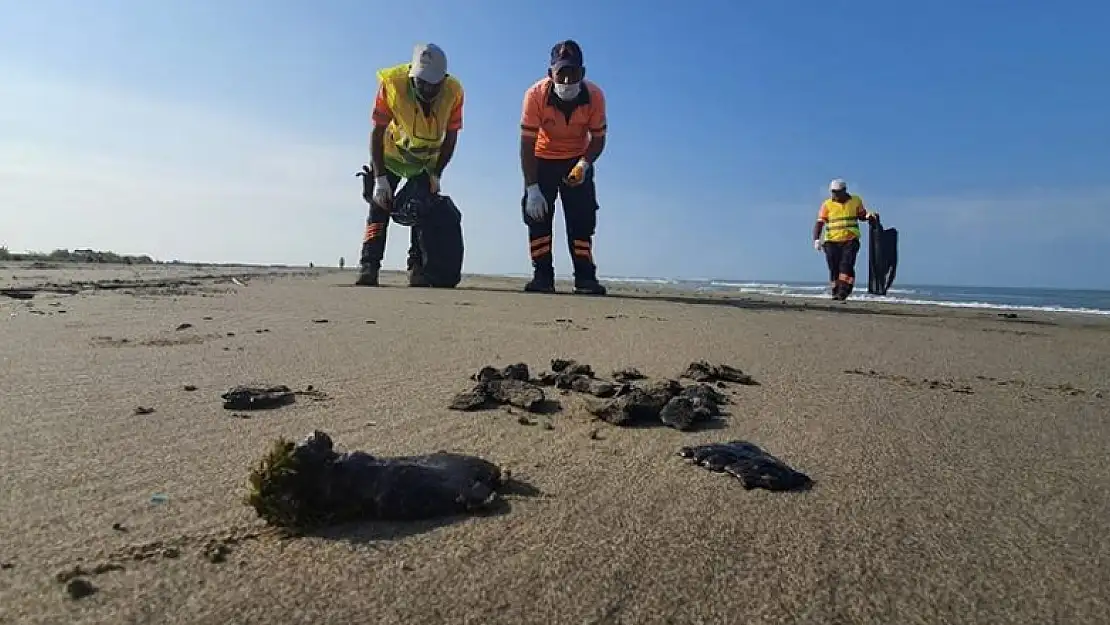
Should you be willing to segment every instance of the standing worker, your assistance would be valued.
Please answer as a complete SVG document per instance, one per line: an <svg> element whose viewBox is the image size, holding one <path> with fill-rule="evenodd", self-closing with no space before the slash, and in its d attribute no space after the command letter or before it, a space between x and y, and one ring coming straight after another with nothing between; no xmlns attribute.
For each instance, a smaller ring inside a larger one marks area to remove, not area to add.
<svg viewBox="0 0 1110 625"><path fill-rule="evenodd" d="M371 197L365 198L371 206L363 241L357 285L377 287L381 262L383 258L394 193L403 177L433 193L439 194L439 180L453 155L463 120L463 89L459 80L447 73L447 58L439 46L430 43L417 45L411 62L379 70L377 74L379 85L372 113L373 128L370 143L374 180ZM426 286L417 234L417 226L413 226L407 264L409 286Z"/></svg>
<svg viewBox="0 0 1110 625"><path fill-rule="evenodd" d="M857 195L849 194L845 180L835 178L829 185L830 197L822 202L813 231L813 244L816 251L824 251L829 269L833 300L844 300L851 294L855 280L855 265L860 246L860 231L858 222L862 219L868 221L878 218L878 214L867 211L861 198ZM822 228L825 228L825 241L821 241Z"/></svg>
<svg viewBox="0 0 1110 625"><path fill-rule="evenodd" d="M534 274L524 291L547 293L555 293L552 245L553 212L556 199L560 197L574 270L574 289L577 294L605 295L607 289L597 281L592 245L596 224L597 205L593 167L605 148L607 126L605 96L601 88L586 79L582 50L574 40L565 40L553 46L547 76L528 88L523 98L520 153L525 189L522 205L524 221L528 227L529 245Z"/></svg>

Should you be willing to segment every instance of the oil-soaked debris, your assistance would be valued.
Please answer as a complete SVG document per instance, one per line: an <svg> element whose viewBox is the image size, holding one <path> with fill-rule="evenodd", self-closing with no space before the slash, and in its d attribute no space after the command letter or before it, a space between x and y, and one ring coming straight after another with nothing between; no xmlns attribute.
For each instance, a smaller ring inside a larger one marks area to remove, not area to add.
<svg viewBox="0 0 1110 625"><path fill-rule="evenodd" d="M592 366L572 359L555 358L550 361L550 370L531 376L527 363L517 363L504 367L486 366L470 377L478 383L474 387L455 396L449 407L455 410L478 410L498 405L513 405L537 412L550 401L543 397L543 387L555 387L563 396L573 393L592 396L586 403L586 410L596 418L617 426L661 424L680 430L689 430L725 414L720 407L730 399L716 388L727 388L727 383L756 384L750 376L729 365L712 365L703 361L692 363L684 376L704 380L687 386L675 379L650 380L638 369L627 367L614 371L611 380L597 378Z"/></svg>
<svg viewBox="0 0 1110 625"><path fill-rule="evenodd" d="M513 379L523 381L529 381L529 369L527 364L523 363L515 363L499 369L491 366L484 366L478 372L471 376L471 379L480 382L492 380L498 380Z"/></svg>
<svg viewBox="0 0 1110 625"><path fill-rule="evenodd" d="M629 382L637 380L642 380L648 377L635 367L626 367L614 371L611 375L612 379L617 382Z"/></svg>
<svg viewBox="0 0 1110 625"><path fill-rule="evenodd" d="M473 411L497 406L510 405L529 411L540 411L546 404L547 400L543 389L529 380L530 376L528 366L523 363L515 363L502 368L486 366L470 377L477 382L471 389L457 394L449 405L450 410Z"/></svg>
<svg viewBox="0 0 1110 625"><path fill-rule="evenodd" d="M21 300L31 300L35 295L35 291L24 290L9 288L0 289L0 296L4 296L9 298Z"/></svg>
<svg viewBox="0 0 1110 625"><path fill-rule="evenodd" d="M424 455L393 457L377 457L362 451L337 453L329 435L316 429L298 444L282 439L275 442L265 457L250 474L250 493L246 501L269 525L301 529L336 523L369 520L413 520L454 515L488 509L498 501L498 492L508 481L498 466L479 457L441 451Z"/></svg>
<svg viewBox="0 0 1110 625"><path fill-rule="evenodd" d="M712 364L706 361L696 361L689 365L680 377L694 380L698 382L715 382L719 381L730 382L746 385L756 385L757 383L751 376L732 366L725 364Z"/></svg>
<svg viewBox="0 0 1110 625"><path fill-rule="evenodd" d="M702 423L723 415L720 405L728 402L727 398L709 385L700 384L684 387L677 380L664 379L650 382L642 386L632 387L614 399L590 404L588 408L592 414L609 423L618 426L660 423L679 430L689 430Z"/></svg>
<svg viewBox="0 0 1110 625"><path fill-rule="evenodd" d="M278 408L295 402L296 393L283 384L273 386L235 386L220 396L224 400L223 408L230 410L258 410Z"/></svg>
<svg viewBox="0 0 1110 625"><path fill-rule="evenodd" d="M134 409L133 413L137 416L153 414L156 410L152 407L139 406Z"/></svg>
<svg viewBox="0 0 1110 625"><path fill-rule="evenodd" d="M594 373L591 366L587 364L581 364L574 360L554 358L550 362L550 367L552 371L563 374L572 375L580 375L588 377L593 377Z"/></svg>
<svg viewBox="0 0 1110 625"><path fill-rule="evenodd" d="M799 490L809 488L812 484L811 478L805 474L793 469L784 462L752 443L740 440L681 447L678 455L713 472L724 472L738 479L746 490L761 488L774 491Z"/></svg>
<svg viewBox="0 0 1110 625"><path fill-rule="evenodd" d="M67 593L72 600L79 600L94 594L99 590L91 582L83 578L76 578L66 582L65 587Z"/></svg>

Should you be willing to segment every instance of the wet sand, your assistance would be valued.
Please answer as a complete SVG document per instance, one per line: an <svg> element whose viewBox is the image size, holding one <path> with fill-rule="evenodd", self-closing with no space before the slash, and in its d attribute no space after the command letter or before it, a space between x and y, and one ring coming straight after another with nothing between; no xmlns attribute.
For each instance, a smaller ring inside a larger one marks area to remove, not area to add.
<svg viewBox="0 0 1110 625"><path fill-rule="evenodd" d="M353 288L353 271L198 267L37 268L9 264L0 268L0 288L23 287L32 299L0 299L0 623L1069 623L1110 623L1110 466L1110 322L1096 318L1022 314L1011 320L986 311L699 296L654 288L614 288L610 298L521 294L519 280L467 277L457 290L409 289L396 274L380 289ZM243 502L248 470L278 435L299 439L314 428L329 432L339 447L389 455L451 450L479 455L507 467L537 492L511 496L498 514L409 524L366 523L292 539L267 530ZM620 428L595 421L569 396L562 411L526 425L504 410L464 413L445 408L478 367L523 362L542 370L553 357L576 358L602 372L633 365L652 377L674 377L693 359L729 363L753 375L761 385L734 387L724 427L686 433L662 427ZM681 445L739 438L754 441L816 480L808 493L745 491L736 480L687 465L674 454ZM315 387L328 396L241 418L221 408L220 393L248 381ZM57 576L80 566L96 592L73 600Z"/></svg>

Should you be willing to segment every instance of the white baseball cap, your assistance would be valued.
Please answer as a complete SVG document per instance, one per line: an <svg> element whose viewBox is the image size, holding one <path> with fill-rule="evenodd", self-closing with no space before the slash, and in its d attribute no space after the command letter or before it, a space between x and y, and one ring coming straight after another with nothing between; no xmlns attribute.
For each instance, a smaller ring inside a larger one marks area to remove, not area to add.
<svg viewBox="0 0 1110 625"><path fill-rule="evenodd" d="M847 185L843 179L838 178L832 180L829 185L829 191L842 191L846 189Z"/></svg>
<svg viewBox="0 0 1110 625"><path fill-rule="evenodd" d="M429 83L437 84L443 81L447 72L447 60L444 51L434 43L419 44L415 47L409 73L409 77L418 78Z"/></svg>

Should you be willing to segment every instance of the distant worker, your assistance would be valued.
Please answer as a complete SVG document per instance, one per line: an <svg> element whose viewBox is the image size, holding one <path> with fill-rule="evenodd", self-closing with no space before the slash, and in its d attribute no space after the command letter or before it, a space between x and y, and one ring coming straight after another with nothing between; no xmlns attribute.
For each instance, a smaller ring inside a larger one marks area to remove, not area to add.
<svg viewBox="0 0 1110 625"><path fill-rule="evenodd" d="M605 95L600 87L586 80L582 49L574 40L565 40L553 46L547 76L530 86L524 94L521 121L521 161L525 190L522 202L523 216L529 230L529 244L534 276L524 289L529 292L555 293L552 245L553 214L556 198L561 198L569 247L573 263L575 294L606 295L606 288L598 282L592 246L598 208L594 180L594 165L605 148L607 127Z"/></svg>
<svg viewBox="0 0 1110 625"><path fill-rule="evenodd" d="M447 73L447 58L439 46L430 43L417 45L411 62L379 70L377 74L379 83L372 114L373 129L370 144L374 181L370 198L365 198L371 205L363 242L357 286L378 286L381 261L384 254L393 198L402 178L423 186L433 194L439 194L439 181L454 152L459 131L463 123L463 87L458 79ZM410 286L426 286L416 226L412 226L407 265Z"/></svg>
<svg viewBox="0 0 1110 625"><path fill-rule="evenodd" d="M345 265L345 259L344 257L340 257L338 265L339 269L343 269Z"/></svg>
<svg viewBox="0 0 1110 625"><path fill-rule="evenodd" d="M830 197L822 202L813 231L813 243L815 251L824 251L828 265L833 299L844 300L852 293L855 280L855 265L860 246L860 237L859 220L871 221L878 218L878 214L867 211L860 196L849 194L845 180L835 178L829 185ZM825 238L823 243L820 236L824 227Z"/></svg>

